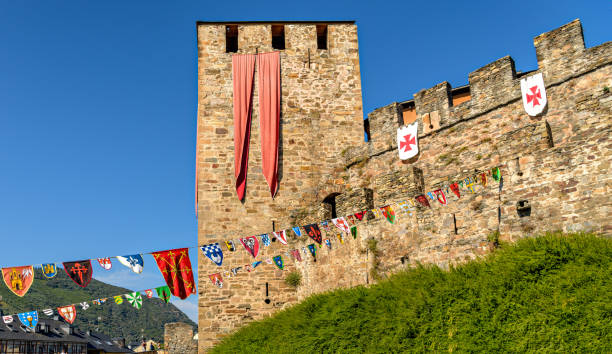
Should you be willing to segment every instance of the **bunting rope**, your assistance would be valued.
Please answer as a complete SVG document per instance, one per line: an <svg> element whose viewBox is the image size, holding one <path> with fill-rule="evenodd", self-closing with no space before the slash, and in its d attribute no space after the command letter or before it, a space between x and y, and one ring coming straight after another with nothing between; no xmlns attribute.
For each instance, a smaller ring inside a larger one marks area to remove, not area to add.
<svg viewBox="0 0 612 354"><path fill-rule="evenodd" d="M153 298L153 290L155 290L159 298L168 303L171 295L168 286L160 286L160 287L136 291L129 293L116 295L60 306L56 308L58 314L68 322L72 324L76 318L76 306L81 306L82 311L86 311L90 306L89 304L96 305L104 305L110 298L115 304L119 305L123 303L124 296L133 307L140 309L142 305L142 293L148 298ZM33 329L36 325L38 321L38 310L8 315L3 315L2 318L5 324L9 324L13 322L14 316L17 316L26 327ZM55 315L55 310L49 308L41 311L49 317Z"/></svg>
<svg viewBox="0 0 612 354"><path fill-rule="evenodd" d="M231 252L236 251L236 239L228 239L219 242L163 251L146 252L125 256L115 256L62 263L68 276L79 286L86 287L91 279L92 273L91 260L97 260L104 269L111 269L112 265L109 259L114 258L137 273L142 272L143 265L142 254L149 254L153 256L173 295L183 299L196 292L188 253L189 249L200 248L204 254L220 267L222 263L223 253L219 245L223 242ZM298 238L303 235L302 230L322 248L323 242L320 224L326 236L342 234L331 231L334 226L348 235L355 232L352 237L356 238L356 226L370 223L383 216L394 224L395 213L391 205L383 206L328 220L319 221L312 224L292 227L259 235L242 237L238 239L253 258L257 258L260 240L266 248L272 239L279 240L281 244L287 245L287 233L293 231ZM430 208L428 196L433 204L436 200L445 206L452 191L459 200L462 189L475 193L474 187L478 185L487 186L487 176L498 182L500 192L503 185L503 179L499 166L490 169L476 170L467 177L456 182L446 181L443 186L432 191L393 203L401 214L415 212L417 207ZM33 282L33 265L17 267L2 268L2 274L6 285L18 296L24 296ZM57 274L56 263L42 264L42 271L46 278L51 278ZM269 264L275 264L282 270L284 266L281 255L263 260ZM300 261L301 257L297 248L283 252L290 259ZM218 286L222 286L221 272L209 275L212 282ZM263 262L255 260L251 265L244 265L245 270L250 272ZM244 267L233 267L230 272L224 269L223 274L230 277ZM306 245L314 258L316 253L316 244ZM331 250L331 241L328 237L324 242ZM218 237L220 234L209 234L205 237ZM374 218L363 218L373 212ZM302 251L307 254L306 247L302 247ZM220 235L230 235L234 233L228 232ZM344 243L341 235L338 242Z"/></svg>

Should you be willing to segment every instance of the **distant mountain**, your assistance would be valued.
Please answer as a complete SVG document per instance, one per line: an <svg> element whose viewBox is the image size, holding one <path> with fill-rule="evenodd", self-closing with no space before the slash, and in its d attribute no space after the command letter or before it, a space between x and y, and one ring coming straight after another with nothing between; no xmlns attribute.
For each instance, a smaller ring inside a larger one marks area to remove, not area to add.
<svg viewBox="0 0 612 354"><path fill-rule="evenodd" d="M39 317L43 318L48 317L42 313L42 309L53 308L57 314L56 308L60 306L87 301L99 298L110 297L104 305L94 305L90 303L90 307L86 310L82 310L80 306L76 306L77 312L77 317L74 324L83 330L95 330L113 337L124 337L127 343L139 341L143 335L147 339L152 339L156 341L163 341L164 324L171 322L184 322L196 327L195 323L188 318L185 314L172 304L167 304L157 297L149 299L143 293L143 304L140 310L132 307L125 298L123 304L117 305L111 296L130 293L129 289L118 287L93 279L86 288L81 288L74 284L59 266L58 275L51 279L44 278L40 269L35 268L35 279L31 288L25 296L21 298L13 294L0 278L0 308L5 315L35 310L39 311Z"/></svg>

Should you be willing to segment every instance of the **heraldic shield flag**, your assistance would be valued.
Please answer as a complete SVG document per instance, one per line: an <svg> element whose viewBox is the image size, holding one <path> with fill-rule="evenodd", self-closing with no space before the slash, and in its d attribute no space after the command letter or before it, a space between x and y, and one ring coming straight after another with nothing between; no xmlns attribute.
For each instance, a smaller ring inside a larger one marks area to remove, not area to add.
<svg viewBox="0 0 612 354"><path fill-rule="evenodd" d="M74 282L81 287L86 287L91 280L93 271L92 270L91 260L80 260L82 261L65 262L63 263L64 269L66 273L70 278Z"/></svg>
<svg viewBox="0 0 612 354"><path fill-rule="evenodd" d="M139 274L142 273L144 266L144 262L142 256L139 254L133 254L135 255L117 256L117 260L123 265L129 268L135 273Z"/></svg>
<svg viewBox="0 0 612 354"><path fill-rule="evenodd" d="M308 225L303 226L303 227L306 232L310 238L311 238L319 244L322 244L322 236L321 231L317 224L310 224Z"/></svg>
<svg viewBox="0 0 612 354"><path fill-rule="evenodd" d="M97 258L97 260L100 266L106 270L110 270L112 267L112 263L110 258L108 257L104 258Z"/></svg>
<svg viewBox="0 0 612 354"><path fill-rule="evenodd" d="M38 315L37 311L31 311L29 312L19 313L18 316L23 325L29 328L34 329L36 326L38 322Z"/></svg>
<svg viewBox="0 0 612 354"><path fill-rule="evenodd" d="M214 274L210 274L209 277L212 283L218 287L221 288L223 287L223 281L222 277L220 273L216 273Z"/></svg>
<svg viewBox="0 0 612 354"><path fill-rule="evenodd" d="M541 113L544 109L547 103L545 88L542 73L537 73L537 74L521 79L520 83L521 89L523 106L528 115L535 116Z"/></svg>
<svg viewBox="0 0 612 354"><path fill-rule="evenodd" d="M219 243L212 243L212 244L201 246L201 249L205 256L206 256L213 262L218 266L221 266L223 261L223 253L221 248L220 247Z"/></svg>
<svg viewBox="0 0 612 354"><path fill-rule="evenodd" d="M162 274L172 294L182 299L186 298L190 295L196 293L195 284L190 259L189 260L188 248L183 248L179 249L176 249L152 253L153 256L157 263L158 267Z"/></svg>
<svg viewBox="0 0 612 354"><path fill-rule="evenodd" d="M57 267L54 263L50 263L48 264L42 264L41 267L42 272L45 277L45 278L50 279L56 276L57 274Z"/></svg>
<svg viewBox="0 0 612 354"><path fill-rule="evenodd" d="M401 160L406 160L412 158L418 154L418 122L416 122L405 126L398 128L397 133L397 144L398 148L399 156Z"/></svg>
<svg viewBox="0 0 612 354"><path fill-rule="evenodd" d="M57 309L59 314L64 320L70 324L74 323L74 322L76 318L76 309L74 305L70 305L68 306L58 307Z"/></svg>
<svg viewBox="0 0 612 354"><path fill-rule="evenodd" d="M240 242L242 243L245 248L254 258L257 257L259 249L259 242L256 236L251 236L244 238L240 238Z"/></svg>
<svg viewBox="0 0 612 354"><path fill-rule="evenodd" d="M25 266L6 268L2 268L2 273L4 281L8 288L17 296L22 297L27 293L31 286L34 280L34 273L33 266L29 265L30 266Z"/></svg>

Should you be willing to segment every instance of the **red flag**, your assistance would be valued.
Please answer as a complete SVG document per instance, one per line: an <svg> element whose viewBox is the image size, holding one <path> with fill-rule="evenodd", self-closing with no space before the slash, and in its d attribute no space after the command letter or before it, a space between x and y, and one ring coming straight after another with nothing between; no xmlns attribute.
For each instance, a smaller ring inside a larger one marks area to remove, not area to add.
<svg viewBox="0 0 612 354"><path fill-rule="evenodd" d="M420 195L414 198L421 204L426 207L430 207L430 205L427 199L424 195Z"/></svg>
<svg viewBox="0 0 612 354"><path fill-rule="evenodd" d="M453 183L449 186L452 191L456 194L457 198L460 198L460 193L458 183L454 182L456 183Z"/></svg>
<svg viewBox="0 0 612 354"><path fill-rule="evenodd" d="M178 249L156 252L152 254L172 294L182 299L186 298L191 294L195 294L196 292L194 278L187 247L186 248Z"/></svg>

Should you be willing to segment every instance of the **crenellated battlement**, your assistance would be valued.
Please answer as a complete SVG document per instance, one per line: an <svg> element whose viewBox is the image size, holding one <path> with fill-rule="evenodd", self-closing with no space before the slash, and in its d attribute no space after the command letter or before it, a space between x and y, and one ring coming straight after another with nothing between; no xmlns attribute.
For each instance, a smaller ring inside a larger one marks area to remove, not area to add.
<svg viewBox="0 0 612 354"><path fill-rule="evenodd" d="M538 70L521 73L516 72L514 60L509 56L503 57L472 72L468 75L469 84L467 88L470 98L456 105L453 96L455 91L447 81L413 94L415 99L399 103L395 102L368 113L370 146L357 148L348 155L347 165L351 163L351 158L359 158L369 153L376 154L382 151L395 148L394 134L397 127L404 123L402 113L407 106L414 107L419 124L419 136L426 136L441 129L446 129L466 119L470 119L507 104L521 99L520 80L524 75L542 72L546 86L557 85L561 82L588 72L595 68L612 63L612 41L592 48L585 49L581 22L577 19L559 28L540 35L534 38L534 46L537 54ZM465 87L461 90L466 91Z"/></svg>

